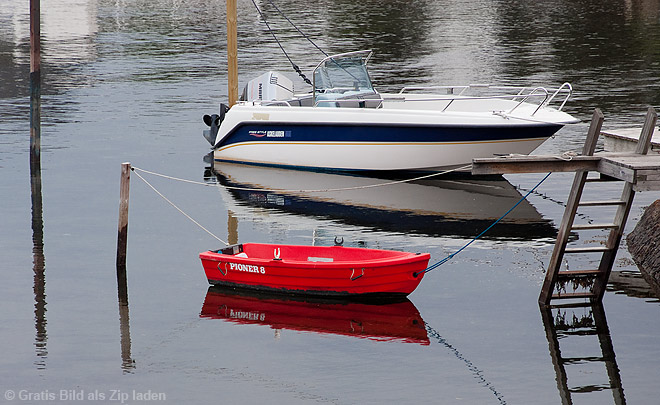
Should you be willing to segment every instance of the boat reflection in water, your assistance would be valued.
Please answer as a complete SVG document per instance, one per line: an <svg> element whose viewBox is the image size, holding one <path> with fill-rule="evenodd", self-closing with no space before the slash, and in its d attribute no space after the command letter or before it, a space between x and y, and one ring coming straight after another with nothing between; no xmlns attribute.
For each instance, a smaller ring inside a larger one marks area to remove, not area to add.
<svg viewBox="0 0 660 405"><path fill-rule="evenodd" d="M302 299L283 295L267 294L210 287L202 307L200 318L220 319L237 324L267 325L276 330L285 329L297 331L349 336L379 341L393 341L428 345L429 341L423 320L414 304L407 299L387 303L315 299Z"/></svg>
<svg viewBox="0 0 660 405"><path fill-rule="evenodd" d="M372 185L388 182L392 179L292 170L226 163L217 163L207 170L206 177L216 177L218 182L228 188L222 190L222 195L230 210L240 215L241 208L246 206L273 209L292 214L325 218L352 225L366 226L378 231L413 233L434 236L457 236L472 237L479 234L518 202L522 196L510 183L501 177L483 179L465 176L450 178L446 176L378 187ZM529 240L556 237L556 229L549 220L543 218L526 199L483 237Z"/></svg>

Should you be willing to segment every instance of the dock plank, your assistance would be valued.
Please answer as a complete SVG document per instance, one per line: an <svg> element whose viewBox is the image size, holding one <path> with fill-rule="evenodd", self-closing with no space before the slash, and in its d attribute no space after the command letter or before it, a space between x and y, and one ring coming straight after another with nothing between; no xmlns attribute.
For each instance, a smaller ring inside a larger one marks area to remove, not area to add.
<svg viewBox="0 0 660 405"><path fill-rule="evenodd" d="M636 191L660 191L660 155L643 155L632 153L620 153L602 152L591 156L575 156L569 159L561 156L551 155L533 155L523 156L515 155L492 158L485 158L473 159L472 174L478 175L497 174L544 173L551 172L573 172L581 170L595 171L613 178L631 183L635 186Z"/></svg>
<svg viewBox="0 0 660 405"><path fill-rule="evenodd" d="M559 172L574 172L580 170L597 170L598 163L600 162L600 157L592 156L575 156L570 159L554 155L527 155L525 156L515 155L492 158L483 158L473 159L472 170L472 174L495 174L518 173L536 173Z"/></svg>

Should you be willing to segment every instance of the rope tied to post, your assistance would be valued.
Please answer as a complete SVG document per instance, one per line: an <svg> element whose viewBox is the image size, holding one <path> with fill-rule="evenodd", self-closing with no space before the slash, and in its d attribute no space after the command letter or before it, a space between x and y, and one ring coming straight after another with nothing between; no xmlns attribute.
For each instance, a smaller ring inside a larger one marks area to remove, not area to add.
<svg viewBox="0 0 660 405"><path fill-rule="evenodd" d="M166 197L159 191L138 172L140 172L168 179L192 184L215 187L222 187L226 189L254 191L268 191L284 193L287 192L296 192L319 193L352 190L365 189L386 186L414 181L433 177L457 171L469 169L472 165L468 165L441 172L433 173L409 179L391 181L361 186L326 189L302 190L268 190L261 188L251 188L224 186L219 184L208 183L178 178L142 169L134 166L129 169L146 184L157 194L178 211L196 225L214 238L227 246L230 244L221 239L194 219Z"/></svg>
<svg viewBox="0 0 660 405"><path fill-rule="evenodd" d="M135 174L137 176L155 192L173 207L195 224L210 235L222 243L228 246L230 244L223 240L210 231L186 213L175 204L166 197L160 192L150 183L142 176L137 172L135 167L131 168L131 169Z"/></svg>

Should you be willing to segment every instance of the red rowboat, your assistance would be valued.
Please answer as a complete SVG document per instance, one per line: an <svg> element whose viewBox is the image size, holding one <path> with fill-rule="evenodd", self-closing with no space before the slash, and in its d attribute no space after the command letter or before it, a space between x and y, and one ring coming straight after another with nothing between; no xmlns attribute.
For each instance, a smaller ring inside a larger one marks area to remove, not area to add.
<svg viewBox="0 0 660 405"><path fill-rule="evenodd" d="M335 246L326 247L246 243L231 246L220 250L201 253L200 258L210 284L217 285L297 294L348 297L404 297L411 293L420 283L430 258L429 253L413 253L396 251Z"/></svg>
<svg viewBox="0 0 660 405"><path fill-rule="evenodd" d="M268 326L276 330L282 329L323 334L332 334L362 338L378 341L393 341L428 345L429 341L424 322L417 309L411 301L406 299L390 303L353 302L344 300L335 300L324 298L285 296L278 294L267 294L245 290L235 291L210 287L205 298L200 314L202 318L219 319L237 324L247 325L251 324Z"/></svg>

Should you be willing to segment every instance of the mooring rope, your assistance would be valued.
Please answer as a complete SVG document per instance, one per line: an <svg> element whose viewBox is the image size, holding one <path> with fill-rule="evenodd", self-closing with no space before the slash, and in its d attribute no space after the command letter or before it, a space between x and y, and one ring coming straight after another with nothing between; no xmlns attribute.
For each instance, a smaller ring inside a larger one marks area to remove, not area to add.
<svg viewBox="0 0 660 405"><path fill-rule="evenodd" d="M483 385L489 389L501 404L506 404L506 402L503 398L502 394L497 391L493 386L491 382L487 381L482 370L478 368L459 351L454 347L425 321L424 324L428 335L432 337L438 341L438 343L444 346L452 352L457 358L465 363L468 369L472 372L476 379L480 381Z"/></svg>
<svg viewBox="0 0 660 405"><path fill-rule="evenodd" d="M150 171L136 167L130 169L155 192L187 218L210 235L226 245L230 244L218 237L195 220L176 205L161 193L138 172L141 172L168 179L198 185L217 187L222 187L229 189L251 191L264 191L286 193L298 192L300 193L331 192L373 188L409 182L428 178L468 168L472 165L470 165L448 170L443 172L434 173L414 178L361 186L329 189L315 189L309 190L299 189L295 190L252 188L225 186L218 184L212 184L179 178ZM502 220L533 192L552 174L550 172L531 189L515 204L499 218L471 240L455 252L422 271L414 273L415 277L422 273L426 273L436 268L452 259L456 255L464 250Z"/></svg>
<svg viewBox="0 0 660 405"><path fill-rule="evenodd" d="M360 186L356 186L339 188L315 189L274 189L227 186L216 183L209 183L179 178L172 176L150 171L136 167L132 167L132 171L138 171L167 179L191 184L202 185L208 187L222 187L229 190L252 191L264 191L280 193L319 193L345 191L373 188L393 185L421 180L430 178L458 171L463 171L470 168L471 165L464 166L440 172L436 172L429 174L409 179L398 180Z"/></svg>
<svg viewBox="0 0 660 405"><path fill-rule="evenodd" d="M254 191L265 191L285 193L298 192L327 192L351 190L372 188L397 184L428 178L460 170L465 170L471 166L467 165L461 167L445 171L417 177L415 178L361 186L350 187L330 189L304 190L271 190L260 188L249 188L226 186L219 184L212 184L179 178L150 171L136 167L131 167L131 170L146 184L156 193L179 212L207 233L225 245L230 245L203 226L166 197L159 191L138 172L141 172L168 179L191 184L216 187L223 187L227 189Z"/></svg>
<svg viewBox="0 0 660 405"><path fill-rule="evenodd" d="M539 182L530 190L514 205L505 213L479 234L455 252L449 255L443 259L436 263L430 266L424 270L419 272L413 273L415 277L422 273L426 273L434 269L447 262L474 242L478 239L510 213L550 176L552 172L550 172Z"/></svg>
<svg viewBox="0 0 660 405"><path fill-rule="evenodd" d="M210 235L225 245L229 245L229 243L223 240L214 234L195 220L189 215L182 210L160 192L137 172L132 167L132 171L156 193L177 210L191 221Z"/></svg>

